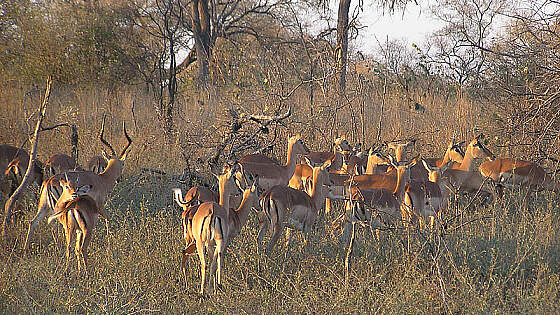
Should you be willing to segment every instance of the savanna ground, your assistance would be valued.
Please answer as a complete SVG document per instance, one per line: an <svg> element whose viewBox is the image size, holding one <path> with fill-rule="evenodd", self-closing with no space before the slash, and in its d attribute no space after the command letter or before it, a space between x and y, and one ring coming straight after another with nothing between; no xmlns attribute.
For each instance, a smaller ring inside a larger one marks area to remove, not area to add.
<svg viewBox="0 0 560 315"><path fill-rule="evenodd" d="M149 99L141 90L112 93L93 91L55 91L51 97L48 122L67 121L77 124L80 131L80 164L102 149L96 137L100 117L107 112L113 117L107 138L119 149L124 143L119 127L121 120L126 120L133 140L133 150L127 159L123 178L111 194L106 206L110 219L109 227L101 218L89 249L89 274L85 277L72 268L64 273L63 234L57 223L48 226L43 222L35 234L28 254L24 257L22 249L27 226L35 211L37 196L33 192L26 198L9 233L10 239L1 255L0 306L5 313L235 313L543 313L556 313L560 307L560 248L558 195L548 192L507 191L503 199L486 203L470 195L457 196L444 216L446 228L433 233L398 230L384 233L379 243L364 229L359 229L348 288L344 280L344 250L340 244L340 230L333 230L331 222L343 212L340 205L334 212L321 215L313 230L309 247L303 247L302 236L297 236L289 249L282 242L270 257L256 252L257 221L254 213L232 246L238 255L229 252L225 255L223 288L205 299L198 296L200 273L198 258L194 256L189 260L188 283L186 287L180 270L180 255L183 244L180 225L180 209L172 201L171 187L182 187L185 191L194 181L181 185L175 177L139 172L143 168L159 169L171 174L180 174L184 165L180 152L187 150L188 156L203 156L208 153L180 142L166 143L147 103ZM485 122L469 119L484 110L473 103L457 99L454 107L435 97L424 99L426 109L423 114L401 109L395 94L385 102L382 138L416 135L422 143L415 150L427 156L439 156L454 133L457 138L471 139ZM277 158L284 160L286 136L298 128L312 149L327 149L330 145L328 127L312 129L299 127L310 123L295 99L289 128L278 127L278 140L274 148ZM11 102L2 101L8 115L2 118L2 143L23 143L26 122L14 117L28 117L39 101ZM178 124L185 141L205 141L213 136L196 136L227 120L227 114L199 118L204 112L185 112ZM60 151L69 153L68 131L61 130L41 133L38 158L44 161L49 154ZM368 106L366 134L377 134L376 108ZM192 164L191 171L209 179L209 169L202 163ZM133 98L137 107L134 118L130 110ZM489 146L499 156L492 144L495 135L489 135ZM347 129L350 139L360 139ZM339 120L352 120L346 115L340 115ZM15 92L9 100L19 99Z"/></svg>

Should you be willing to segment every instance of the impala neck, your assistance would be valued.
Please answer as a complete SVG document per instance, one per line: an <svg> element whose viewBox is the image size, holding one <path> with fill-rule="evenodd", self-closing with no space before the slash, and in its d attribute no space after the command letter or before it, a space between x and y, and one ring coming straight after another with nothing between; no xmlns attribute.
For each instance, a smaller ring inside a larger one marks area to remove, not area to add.
<svg viewBox="0 0 560 315"><path fill-rule="evenodd" d="M399 168L398 167L396 171L397 171L397 182L394 190L393 193L397 198L397 199L401 198L402 194L403 194L404 190L405 183L410 181L410 172L409 168L403 169L405 170Z"/></svg>
<svg viewBox="0 0 560 315"><path fill-rule="evenodd" d="M235 210L238 220L238 222L233 222L236 226L236 230L240 230L241 227L247 222L249 215L250 211L254 204L254 196L249 195L247 198L243 198L240 205L236 211ZM239 226L236 225L239 224Z"/></svg>
<svg viewBox="0 0 560 315"><path fill-rule="evenodd" d="M297 158L296 154L293 149L293 145L296 143L291 143L288 147L287 156L287 160L285 166L285 168L288 172L288 174L292 174L290 176L294 174L296 166L296 162Z"/></svg>
<svg viewBox="0 0 560 315"><path fill-rule="evenodd" d="M319 183L318 178L319 175L317 170L314 170L312 187L311 189L310 196L315 207L317 211L323 207L325 202L325 188L323 187L322 183L323 182Z"/></svg>
<svg viewBox="0 0 560 315"><path fill-rule="evenodd" d="M449 147L446 151L444 156L442 160L441 159L441 164L439 165L435 165L437 166L441 166L446 164L448 164L446 163L450 161L450 149Z"/></svg>
<svg viewBox="0 0 560 315"><path fill-rule="evenodd" d="M469 145L465 154L463 161L460 165L460 170L467 171L472 171L472 168L471 170L473 160L474 160L472 152L472 146Z"/></svg>
<svg viewBox="0 0 560 315"><path fill-rule="evenodd" d="M110 159L106 168L103 172L98 175L103 178L105 182L105 186L108 190L112 189L117 179L121 176L124 165L124 164L121 160L117 159Z"/></svg>

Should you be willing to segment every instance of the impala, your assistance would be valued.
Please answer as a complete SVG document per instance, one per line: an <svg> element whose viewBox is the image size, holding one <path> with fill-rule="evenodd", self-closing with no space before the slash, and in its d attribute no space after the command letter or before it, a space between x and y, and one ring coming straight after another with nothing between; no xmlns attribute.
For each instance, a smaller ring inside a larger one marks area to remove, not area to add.
<svg viewBox="0 0 560 315"><path fill-rule="evenodd" d="M383 226L392 225L402 216L401 202L403 198L406 183L410 182L410 168L416 164L418 156L409 163L401 162L395 162L390 156L389 161L396 171L396 185L390 189L363 189L353 186L354 182L352 180L351 200L345 202L346 215L345 224L342 241L346 242L351 229L352 222L368 222L371 230L376 232L377 239L379 239L379 231ZM371 210L375 211L374 215Z"/></svg>
<svg viewBox="0 0 560 315"><path fill-rule="evenodd" d="M371 147L368 153L367 166L364 174L372 175L375 174L383 174L387 172L387 167L389 164L388 159L381 152L379 147Z"/></svg>
<svg viewBox="0 0 560 315"><path fill-rule="evenodd" d="M96 155L95 154L88 162L87 166L87 170L91 171L98 174L103 172L107 166L107 161L109 160L102 156Z"/></svg>
<svg viewBox="0 0 560 315"><path fill-rule="evenodd" d="M49 208L54 210L56 203L65 203L69 201L61 198L62 192L62 187L59 180L68 178L74 185L91 185L91 189L87 193L88 197L94 200L99 212L103 217L108 218L103 208L107 197L112 190L117 180L121 176L124 165L124 162L129 151L132 141L127 132L123 121L123 132L127 140L127 143L118 156L110 144L103 138L104 130L104 118L99 138L101 142L109 148L112 154L108 162L107 168L101 173L97 174L90 171L73 171L53 176L44 182L41 187L41 191L38 206L38 210L29 226L24 247L24 252L28 249L30 237L42 219L47 215Z"/></svg>
<svg viewBox="0 0 560 315"><path fill-rule="evenodd" d="M332 151L326 151L310 152L306 155L312 163L317 164L324 164L327 160L331 160L330 170L339 170L343 168L344 162L344 154L348 154L352 149L349 144L344 135L336 138L334 142Z"/></svg>
<svg viewBox="0 0 560 315"><path fill-rule="evenodd" d="M318 211L323 207L326 196L336 199L329 190L331 183L327 169L330 165L330 160L319 166L313 166L313 178L311 191L311 195L299 190L294 189L283 185L277 185L265 192L261 199L260 230L258 237L258 248L262 251L262 241L269 226L272 227L273 233L267 247L267 252L270 253L284 229L284 226L303 231L307 236L311 227L316 220Z"/></svg>
<svg viewBox="0 0 560 315"><path fill-rule="evenodd" d="M413 216L417 217L421 231L424 227L426 219L430 218L430 228L433 229L435 219L440 212L442 206L449 196L448 187L443 187L449 184L445 180L441 178L443 172L447 170L450 164L449 163L439 168L431 167L422 159L423 165L429 173L429 180L417 180L411 181L405 184L404 195L401 210L405 222L410 223ZM447 193L442 193L444 188Z"/></svg>
<svg viewBox="0 0 560 315"><path fill-rule="evenodd" d="M46 178L48 178L57 174L63 173L69 171L83 171L83 169L79 166L74 158L62 153L54 154L50 156L44 164L44 167Z"/></svg>
<svg viewBox="0 0 560 315"><path fill-rule="evenodd" d="M88 197L88 193L92 185L75 186L75 184L67 179L62 179L59 186L63 187L62 198L69 201L61 203L57 203L54 210L55 214L48 218L48 223L56 219L63 225L65 233L66 243L66 256L67 262L66 267L69 267L71 244L75 241L75 254L77 258L79 273L83 269L87 274L87 266L86 262L87 256L87 249L100 214L96 205L95 201Z"/></svg>
<svg viewBox="0 0 560 315"><path fill-rule="evenodd" d="M295 171L297 154L304 154L308 152L299 135L290 138L288 142L287 163L282 166L277 164L265 163L237 162L242 166L242 173L253 179L259 176L259 188L265 190L269 189L275 185L288 185L289 182Z"/></svg>
<svg viewBox="0 0 560 315"><path fill-rule="evenodd" d="M512 158L499 158L492 161L485 161L480 165L479 170L483 177L492 179L495 182L507 187L511 187L516 185L529 187L536 190L545 189L554 191L559 194L560 190L560 185L549 176L542 167L532 162L520 160Z"/></svg>
<svg viewBox="0 0 560 315"><path fill-rule="evenodd" d="M473 167L472 164L473 160L478 158L494 160L495 158L492 152L489 151L480 141L482 133L470 142L466 149L463 161L459 166L455 168L447 169L444 176L450 184L462 191L473 192L479 191L479 190L488 195L494 195L494 191L486 186L484 184L485 180L479 172L473 171Z"/></svg>
<svg viewBox="0 0 560 315"><path fill-rule="evenodd" d="M415 144L416 140L405 140L403 141L394 141L387 143L388 148L394 150L394 153L396 161L399 162L406 160L406 150L411 146Z"/></svg>
<svg viewBox="0 0 560 315"><path fill-rule="evenodd" d="M7 199L15 191L23 179L29 163L29 154L23 149L7 145L0 145L0 191ZM40 186L43 178L43 170L41 162L36 160L33 166L32 176L32 180Z"/></svg>
<svg viewBox="0 0 560 315"><path fill-rule="evenodd" d="M465 154L462 149L464 142L459 143L455 144L453 139L449 144L443 158L426 158L425 160L427 164L431 166L440 167L446 164L450 161L454 162L448 167L452 168L459 169L463 160ZM411 178L413 179L425 181L429 179L428 173L424 165L418 164L411 169Z"/></svg>
<svg viewBox="0 0 560 315"><path fill-rule="evenodd" d="M222 256L228 243L228 239L230 222L229 197L237 188L235 181L237 169L235 166L222 175L217 176L218 180L220 195L220 203L210 202L206 202L199 205L191 220L190 227L190 233L196 244L196 248L201 264L201 281L200 294L204 294L206 278L206 261L205 248L211 257L210 275L214 277L218 285L221 285L222 263ZM186 278L186 256L189 252L189 245L183 252L183 271ZM217 265L217 275L216 272L216 263ZM231 220L235 217L232 215Z"/></svg>

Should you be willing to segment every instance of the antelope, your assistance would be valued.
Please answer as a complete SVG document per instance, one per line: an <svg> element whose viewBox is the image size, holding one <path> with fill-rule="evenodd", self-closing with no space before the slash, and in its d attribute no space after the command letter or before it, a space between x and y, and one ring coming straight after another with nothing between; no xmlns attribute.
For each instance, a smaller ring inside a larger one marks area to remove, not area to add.
<svg viewBox="0 0 560 315"><path fill-rule="evenodd" d="M289 138L288 142L287 163L283 166L277 164L265 163L237 162L242 166L243 172L245 174L250 178L254 178L259 177L260 189L266 190L276 185L287 185L289 182L295 171L296 165L296 158L297 154L305 154L308 152L299 135Z"/></svg>
<svg viewBox="0 0 560 315"><path fill-rule="evenodd" d="M377 174L383 174L387 172L388 160L380 151L380 147L371 147L368 153L367 166L364 174L370 175Z"/></svg>
<svg viewBox="0 0 560 315"><path fill-rule="evenodd" d="M344 162L344 154L350 152L352 148L350 146L348 142L345 138L345 136L342 136L335 139L332 151L326 151L310 152L306 155L311 162L315 164L320 164L324 163L328 160L331 160L330 170L338 170L342 169Z"/></svg>
<svg viewBox="0 0 560 315"><path fill-rule="evenodd" d="M70 258L70 250L72 242L75 240L75 253L78 263L78 272L84 270L87 274L87 266L86 262L87 254L87 249L100 214L94 200L88 197L88 193L93 185L87 185L77 186L71 181L67 179L60 180L60 186L64 188L61 197L68 201L61 203L57 203L54 210L55 214L51 215L48 219L49 224L56 219L63 225L65 233L66 245L66 257L67 261L66 268L69 266Z"/></svg>
<svg viewBox="0 0 560 315"><path fill-rule="evenodd" d="M331 161L331 165L330 170L337 170L343 173L347 172L344 168L344 154L350 150L350 146L345 138L346 137L339 137L335 139L332 152L324 151L306 153L306 157L314 164L321 164L329 160ZM312 168L306 163L297 164L293 175L290 179L288 186L295 189L304 190L309 192L310 187L309 186L313 173Z"/></svg>
<svg viewBox="0 0 560 315"><path fill-rule="evenodd" d="M190 229L187 229L188 237L194 239L201 266L201 278L200 295L204 294L206 278L206 256L204 251L206 249L211 257L210 273L215 279L218 285L221 285L222 265L222 256L229 242L228 236L230 235L230 221L235 219L235 215L230 216L229 198L232 192L238 188L235 183L237 167L235 166L222 175L217 176L219 186L220 196L219 204L212 202L206 202L199 205L190 222ZM186 255L192 252L192 246L187 246L183 252L183 271L186 278ZM217 275L216 272L216 263L217 265Z"/></svg>
<svg viewBox="0 0 560 315"><path fill-rule="evenodd" d="M453 139L448 145L448 148L447 148L443 158L426 158L425 161L431 166L440 167L450 161L454 161L450 166L450 168L458 169L463 160L464 154L463 150L461 148L464 142L459 143L455 144ZM413 180L428 181L428 173L425 168L423 164L417 163L411 170L411 177Z"/></svg>
<svg viewBox="0 0 560 315"><path fill-rule="evenodd" d="M87 170L91 171L98 174L103 172L107 166L107 161L109 160L102 156L96 155L95 154L88 162L87 166Z"/></svg>
<svg viewBox="0 0 560 315"><path fill-rule="evenodd" d="M303 231L307 236L311 227L316 220L318 211L324 206L326 196L336 199L329 190L331 183L327 169L330 165L330 160L328 160L320 166L313 166L313 181L311 187L311 194L282 185L277 185L266 191L261 198L260 229L258 237L258 248L262 251L262 241L268 227L272 227L273 233L267 247L267 252L270 253L284 229L284 226Z"/></svg>
<svg viewBox="0 0 560 315"><path fill-rule="evenodd" d="M427 218L430 218L430 228L433 229L435 219L441 211L440 211L445 201L446 202L449 195L449 185L446 180L441 178L443 173L449 168L451 161L440 168L431 167L422 159L422 164L428 172L429 180L413 180L405 184L403 200L401 210L405 222L410 223L413 215L417 217L419 221L419 225L421 230L423 229Z"/></svg>
<svg viewBox="0 0 560 315"><path fill-rule="evenodd" d="M450 160L445 164L440 167L436 167L429 165L429 163L424 160L422 160L423 165L428 173L428 180L433 183L437 184L441 193L441 200L433 199L435 200L428 200L431 206L440 209L448 202L451 191L451 185L443 175L451 166L456 164L451 160ZM434 197L433 195L427 197L430 199Z"/></svg>
<svg viewBox="0 0 560 315"><path fill-rule="evenodd" d="M127 140L127 143L118 156L113 148L103 137L105 120L103 119L101 130L99 137L100 141L110 149L111 155L107 167L100 175L90 171L72 171L62 174L58 174L43 182L41 189L37 212L29 226L24 247L24 252L28 249L30 237L42 219L47 215L49 208L54 210L56 203L65 203L69 201L62 198L62 186L60 186L60 179L67 179L75 185L91 185L91 189L87 193L88 197L95 201L95 204L101 216L109 218L104 210L104 206L107 196L112 190L117 180L121 176L124 165L124 162L129 151L132 141L126 130L125 124L123 121L123 132Z"/></svg>
<svg viewBox="0 0 560 315"><path fill-rule="evenodd" d="M62 173L73 170L78 171L83 171L83 169L79 166L74 158L62 153L54 154L50 156L44 164L45 174L47 178Z"/></svg>
<svg viewBox="0 0 560 315"><path fill-rule="evenodd" d="M382 188L374 189L363 189L353 186L351 190L352 199L345 201L346 217L342 241L345 243L350 232L352 222L368 222L371 231L375 230L377 239L380 240L379 230L384 226L394 224L402 215L401 203L405 189L406 184L410 181L410 168L416 164L418 156L409 163L401 162L396 162L390 156L389 161L396 171L396 185L389 189ZM371 209L375 210L375 215L373 215Z"/></svg>
<svg viewBox="0 0 560 315"><path fill-rule="evenodd" d="M3 158L0 159L0 192L7 198L14 193L17 188L21 183L26 172L29 162L29 156L25 150L5 145L1 145L0 148L0 154ZM31 172L32 182L36 183L40 188L43 177L43 169L41 161L36 160L33 165L32 174Z"/></svg>
<svg viewBox="0 0 560 315"><path fill-rule="evenodd" d="M406 150L411 146L415 144L416 140L406 140L402 141L392 141L388 143L387 144L388 148L394 150L395 157L396 161L400 163L406 159Z"/></svg>
<svg viewBox="0 0 560 315"><path fill-rule="evenodd" d="M555 191L556 193L560 193L560 185L549 176L542 167L532 162L520 160L512 158L499 158L492 161L487 160L480 165L479 170L480 173L483 177L492 179L495 182L504 186L508 187L517 186L515 185L531 187L531 189L538 190L543 189Z"/></svg>
<svg viewBox="0 0 560 315"><path fill-rule="evenodd" d="M475 192L479 190L488 195L494 195L494 191L484 185L485 180L480 173L473 171L473 167L472 164L473 160L478 158L494 160L495 158L494 154L487 149L480 141L482 133L470 142L466 149L464 158L462 163L457 167L450 168L445 171L443 175L449 183L460 190L460 191Z"/></svg>
<svg viewBox="0 0 560 315"><path fill-rule="evenodd" d="M453 162L450 167L458 167L462 163L465 153L462 149L462 147L465 143L465 141L458 143L454 143L453 139L448 145L448 147L445 153L443 158L428 158L424 159L429 166L436 167L441 167L446 164L450 161L454 161Z"/></svg>

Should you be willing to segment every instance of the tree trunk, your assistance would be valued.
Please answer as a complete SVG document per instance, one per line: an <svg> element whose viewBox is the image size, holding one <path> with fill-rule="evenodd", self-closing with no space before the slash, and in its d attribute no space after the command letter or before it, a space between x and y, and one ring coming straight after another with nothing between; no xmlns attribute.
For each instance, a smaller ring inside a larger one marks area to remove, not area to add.
<svg viewBox="0 0 560 315"><path fill-rule="evenodd" d="M347 66L348 44L348 34L349 12L351 0L340 0L339 5L338 12L337 35L336 57L336 61L337 69L339 72L339 94L343 94L345 90L346 84L346 70Z"/></svg>
<svg viewBox="0 0 560 315"><path fill-rule="evenodd" d="M208 0L193 0L191 5L192 23L193 34L194 36L198 67L198 78L200 83L205 86L208 80L209 72L210 44L210 17L208 7Z"/></svg>
<svg viewBox="0 0 560 315"><path fill-rule="evenodd" d="M5 205L5 212L2 227L2 239L5 243L7 240L7 228L11 223L11 215L15 203L26 188L31 180L31 174L33 170L37 154L37 147L38 137L43 119L45 115L51 88L52 80L50 76L47 80L45 93L43 101L39 109L39 115L33 136L29 162L26 172L21 183L14 193L7 201Z"/></svg>

